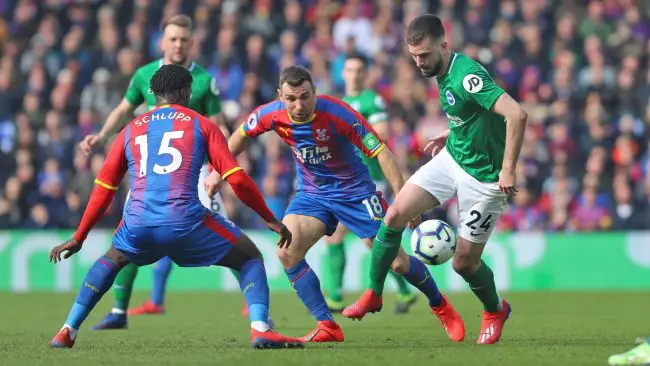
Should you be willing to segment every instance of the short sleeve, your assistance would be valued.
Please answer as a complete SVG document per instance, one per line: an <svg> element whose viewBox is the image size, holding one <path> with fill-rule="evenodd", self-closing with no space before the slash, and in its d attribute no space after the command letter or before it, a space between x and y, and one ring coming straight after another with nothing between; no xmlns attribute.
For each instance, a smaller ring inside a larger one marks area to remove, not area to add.
<svg viewBox="0 0 650 366"><path fill-rule="evenodd" d="M486 110L490 110L500 95L504 94L504 90L496 84L487 71L481 66L477 64L476 67L471 68L469 73L464 76L462 80L462 87L465 93L466 97L473 101Z"/></svg>
<svg viewBox="0 0 650 366"><path fill-rule="evenodd" d="M140 83L142 83L140 70L137 70L134 74L126 91L124 97L131 105L136 107L142 104L145 100L140 88Z"/></svg>
<svg viewBox="0 0 650 366"><path fill-rule="evenodd" d="M250 114L240 127L240 133L245 136L251 137L255 137L271 130L272 130L272 109L269 105L265 105L258 108Z"/></svg>
<svg viewBox="0 0 650 366"><path fill-rule="evenodd" d="M370 158L374 158L379 152L385 148L385 145L377 134L363 116L350 107L344 106L339 115L338 122L345 135L349 138L352 143L364 153L364 155Z"/></svg>

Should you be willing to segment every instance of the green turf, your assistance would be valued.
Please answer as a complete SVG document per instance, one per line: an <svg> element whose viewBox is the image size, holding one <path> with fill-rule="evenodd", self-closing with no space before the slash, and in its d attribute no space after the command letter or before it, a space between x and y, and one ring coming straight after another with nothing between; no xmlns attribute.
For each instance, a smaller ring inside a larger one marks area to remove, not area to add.
<svg viewBox="0 0 650 366"><path fill-rule="evenodd" d="M383 313L369 315L361 322L353 322L337 316L345 330L346 342L342 344L309 345L305 350L252 350L250 346L247 321L240 316L241 298L238 294L176 293L169 295L167 316L131 317L129 330L94 332L87 328L99 320L110 307L110 295L99 304L80 332L75 348L71 350L49 349L46 345L62 324L74 298L72 294L35 294L22 295L2 293L0 300L0 365L92 365L101 364L124 365L146 364L157 365L219 364L258 365L393 365L404 366L437 365L497 365L501 366L564 365L605 365L608 355L629 349L637 336L650 335L648 316L649 293L547 293L505 294L513 306L513 313L506 326L501 343L495 346L479 346L475 345L480 323L480 306L471 294L449 295L450 299L465 319L469 335L462 344L449 342L436 318L430 314L422 298L409 315L394 315L392 311L394 297L387 296ZM292 292L272 295L271 314L282 332L288 335L302 336L312 329L314 322ZM140 303L145 294L139 293L134 296L134 303Z"/></svg>

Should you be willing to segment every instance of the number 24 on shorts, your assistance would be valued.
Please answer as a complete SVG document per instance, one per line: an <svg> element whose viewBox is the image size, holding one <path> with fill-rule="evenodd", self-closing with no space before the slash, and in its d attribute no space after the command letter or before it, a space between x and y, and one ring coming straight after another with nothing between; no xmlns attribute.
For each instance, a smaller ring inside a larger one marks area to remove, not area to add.
<svg viewBox="0 0 650 366"><path fill-rule="evenodd" d="M366 208L370 217L376 220L380 220L383 216L384 208L382 201L378 195L375 194L362 201Z"/></svg>
<svg viewBox="0 0 650 366"><path fill-rule="evenodd" d="M474 218L465 224L473 231L469 234L474 236L479 234L474 232L478 229L483 229L485 233L490 229L491 225L490 221L492 217L490 213L477 228L476 224L481 220L482 216L480 212L476 210L472 210L469 214Z"/></svg>

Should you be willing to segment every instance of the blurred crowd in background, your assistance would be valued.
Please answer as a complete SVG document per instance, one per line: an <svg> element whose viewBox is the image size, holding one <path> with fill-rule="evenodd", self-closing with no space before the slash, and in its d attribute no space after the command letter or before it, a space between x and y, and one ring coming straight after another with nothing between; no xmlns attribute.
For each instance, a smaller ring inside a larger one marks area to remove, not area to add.
<svg viewBox="0 0 650 366"><path fill-rule="evenodd" d="M440 107L436 80L422 78L405 51L403 39L404 24L417 15L432 11L444 20L450 46L482 63L502 87L523 104L530 115L517 175L520 188L498 224L501 231L573 231L650 229L650 151L647 137L650 131L650 1L620 0L200 0L115 0L98 1L44 0L0 0L0 228L75 228L91 193L94 178L103 164L105 149L86 158L76 146L85 135L98 131L107 115L120 101L136 68L160 57L160 21L179 13L190 15L195 23L195 44L190 56L214 75L220 89L224 114L232 131L257 106L275 98L279 70L295 63L310 68L319 94L343 95L342 64L347 53L358 52L372 60L367 85L375 89L387 100L391 134L388 143L406 174L412 172L430 157L420 152L427 139L446 128L446 118ZM294 164L291 154L278 138L267 134L239 159L243 167L255 178L272 208L280 217L293 191ZM260 222L225 190L226 206L232 219L244 228L259 227ZM111 206L99 226L114 227L119 221L127 186ZM455 201L430 214L456 223Z"/></svg>

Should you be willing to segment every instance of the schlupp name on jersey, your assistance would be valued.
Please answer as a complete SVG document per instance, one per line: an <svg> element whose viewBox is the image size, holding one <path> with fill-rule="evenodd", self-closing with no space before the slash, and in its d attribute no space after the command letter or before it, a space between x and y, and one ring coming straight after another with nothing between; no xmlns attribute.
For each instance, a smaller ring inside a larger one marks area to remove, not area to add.
<svg viewBox="0 0 650 366"><path fill-rule="evenodd" d="M316 165L331 159L332 157L331 152L329 152L329 147L325 146L307 146L299 149L295 147L292 147L292 151L293 151L298 161L304 164Z"/></svg>
<svg viewBox="0 0 650 366"><path fill-rule="evenodd" d="M163 113L153 113L148 115L144 115L143 117L139 119L134 122L135 126L139 127L143 124L148 123L151 121L162 120L162 119L173 120L173 119L180 120L184 122L188 122L192 120L192 117L182 112L168 112L167 114Z"/></svg>

